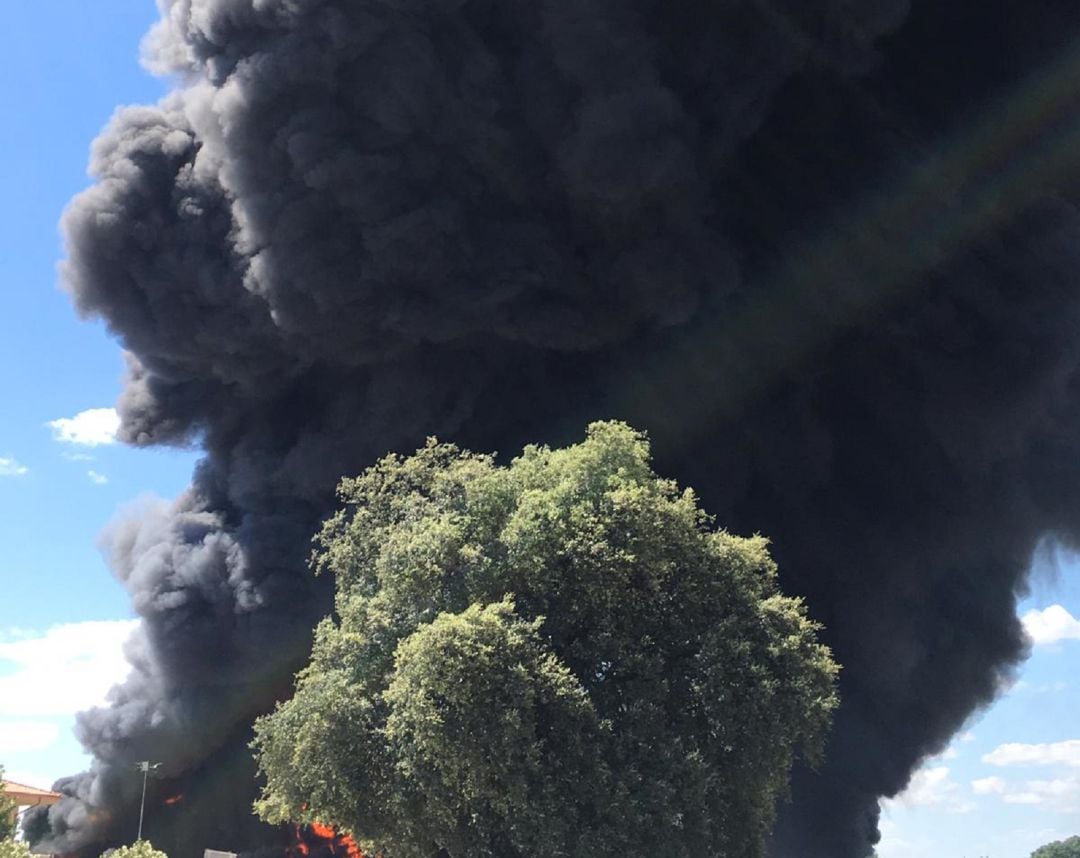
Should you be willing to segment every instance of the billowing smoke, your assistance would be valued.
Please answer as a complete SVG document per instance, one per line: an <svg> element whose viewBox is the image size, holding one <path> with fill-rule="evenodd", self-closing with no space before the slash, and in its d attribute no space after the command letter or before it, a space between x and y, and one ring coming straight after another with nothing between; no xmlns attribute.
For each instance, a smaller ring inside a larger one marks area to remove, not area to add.
<svg viewBox="0 0 1080 858"><path fill-rule="evenodd" d="M122 109L93 148L94 185L66 213L64 279L81 314L103 318L130 355L121 434L132 444L199 444L207 453L184 497L115 525L108 540L113 564L144 622L130 653L136 671L107 707L81 715L78 734L97 759L91 772L64 784L72 798L51 810L49 845L65 852L129 836L140 783L131 763L151 757L186 798L147 820L177 858L207 846L238 849L268 842L245 818L253 789L244 745L251 718L287 692L329 585L306 572L309 535L332 505L335 482L389 449L410 451L428 435L510 455L525 441L568 442L592 419L618 417L653 433L659 470L696 487L728 528L772 536L787 590L805 595L843 665L843 704L823 770L799 773L772 845L775 858L864 858L876 836L877 798L901 790L914 767L990 699L1025 649L1014 606L1040 539L1075 540L1080 528L1080 90L1080 54L1071 53L1080 13L1061 0L965 3L886 0L160 0L162 21L146 41L152 67L177 76L177 90L157 106Z"/></svg>

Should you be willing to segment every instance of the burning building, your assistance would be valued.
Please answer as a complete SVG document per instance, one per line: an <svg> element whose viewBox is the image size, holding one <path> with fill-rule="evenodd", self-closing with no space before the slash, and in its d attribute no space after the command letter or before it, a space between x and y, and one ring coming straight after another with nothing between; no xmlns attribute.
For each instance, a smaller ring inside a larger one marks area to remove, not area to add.
<svg viewBox="0 0 1080 858"><path fill-rule="evenodd" d="M992 696L1026 649L1014 609L1035 549L1047 539L1075 545L1080 519L1080 256L1079 12L1063 1L940 3L929 0L581 0L575 3L464 0L159 0L162 21L147 38L148 63L179 83L159 105L121 109L92 149L93 186L66 212L64 281L80 314L103 318L129 355L120 434L131 445L198 444L206 452L185 495L110 527L109 557L143 621L130 650L135 672L104 707L79 716L78 735L96 759L90 772L63 781L42 842L59 851L92 850L121 836L135 759L162 758L168 794L185 793L149 830L177 858L213 843L239 852L274 840L249 817L253 767L245 748L251 719L287 692L329 593L305 568L309 537L332 505L335 482L388 450L410 451L429 434L476 449L512 452L528 441L567 442L594 418L620 418L651 432L659 470L698 488L706 506L731 530L769 534L787 591L804 595L842 664L842 704L823 769L799 772L772 843L774 858L863 858L875 838L878 798L901 791L915 766Z"/></svg>

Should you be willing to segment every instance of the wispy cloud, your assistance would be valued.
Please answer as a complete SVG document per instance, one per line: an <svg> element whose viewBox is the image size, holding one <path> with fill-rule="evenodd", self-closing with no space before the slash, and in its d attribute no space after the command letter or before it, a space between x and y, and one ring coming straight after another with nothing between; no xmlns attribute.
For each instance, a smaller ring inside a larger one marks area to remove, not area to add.
<svg viewBox="0 0 1080 858"><path fill-rule="evenodd" d="M114 408L96 408L83 411L70 418L60 418L46 423L52 429L54 440L64 443L92 447L111 444L115 442L120 423L119 415Z"/></svg>
<svg viewBox="0 0 1080 858"><path fill-rule="evenodd" d="M38 770L31 770L13 767L9 768L5 767L5 780L23 785L27 785L43 789L47 789L53 784L56 779L55 775L50 775Z"/></svg>
<svg viewBox="0 0 1080 858"><path fill-rule="evenodd" d="M0 457L0 477L13 477L22 476L28 473L29 469L10 457Z"/></svg>
<svg viewBox="0 0 1080 858"><path fill-rule="evenodd" d="M921 807L937 807L952 813L966 813L974 810L975 806L964 794L959 784L951 778L949 768L945 766L929 766L916 771L904 792L887 802L908 808Z"/></svg>
<svg viewBox="0 0 1080 858"><path fill-rule="evenodd" d="M1010 687L1009 691L1013 693L1048 694L1055 694L1066 690L1070 687L1067 682L1059 680L1058 681L1034 684L1027 682L1023 680L1019 680Z"/></svg>
<svg viewBox="0 0 1080 858"><path fill-rule="evenodd" d="M1022 621L1024 628L1035 645L1053 644L1065 640L1080 640L1080 620L1076 619L1066 608L1059 604L1054 604L1042 610L1031 610L1024 614Z"/></svg>
<svg viewBox="0 0 1080 858"><path fill-rule="evenodd" d="M973 791L998 794L1003 802L1014 805L1040 805L1059 812L1072 813L1080 812L1080 774L1074 770L1080 769L1080 740L1068 740L1060 742L1036 744L1010 743L1000 745L982 757L984 762L1000 767L1035 766L1058 767L1050 778L1026 780L1018 783L1007 783L1001 778L991 777L972 782Z"/></svg>
<svg viewBox="0 0 1080 858"><path fill-rule="evenodd" d="M1003 778L995 776L991 776L971 781L972 792L977 795L990 795L995 794L999 795L1005 793L1007 787L1007 783Z"/></svg>
<svg viewBox="0 0 1080 858"><path fill-rule="evenodd" d="M1044 805L1060 812L1072 814L1080 811L1080 778L1073 776L1044 780L1031 780L1016 788L1005 792L1002 799L1005 803L1023 805Z"/></svg>
<svg viewBox="0 0 1080 858"><path fill-rule="evenodd" d="M1049 743L1038 744L1008 743L1000 745L982 757L983 762L1000 767L1026 765L1063 765L1080 767L1080 739Z"/></svg>
<svg viewBox="0 0 1080 858"><path fill-rule="evenodd" d="M911 843L903 837L903 832L895 822L887 816L882 816L879 825L881 839L875 850L875 854L883 858L909 858L915 854Z"/></svg>
<svg viewBox="0 0 1080 858"><path fill-rule="evenodd" d="M130 668L123 654L123 644L138 623L133 620L86 622L56 626L42 633L0 633L0 723L40 719L71 714L103 703L108 690L127 676Z"/></svg>
<svg viewBox="0 0 1080 858"><path fill-rule="evenodd" d="M28 721L14 721L0 720L0 754L6 755L44 750L54 743L59 737L59 726L50 722Z"/></svg>
<svg viewBox="0 0 1080 858"><path fill-rule="evenodd" d="M87 475L91 482L97 485L106 485L109 481L107 476L94 470L88 470Z"/></svg>

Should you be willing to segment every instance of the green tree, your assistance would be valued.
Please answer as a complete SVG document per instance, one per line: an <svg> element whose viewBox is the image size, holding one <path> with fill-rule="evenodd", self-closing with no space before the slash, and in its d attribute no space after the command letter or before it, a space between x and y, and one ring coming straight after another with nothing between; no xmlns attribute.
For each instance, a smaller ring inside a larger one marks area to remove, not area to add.
<svg viewBox="0 0 1080 858"><path fill-rule="evenodd" d="M31 854L29 847L24 841L17 841L9 837L0 841L0 858L30 858Z"/></svg>
<svg viewBox="0 0 1080 858"><path fill-rule="evenodd" d="M0 841L7 840L14 837L17 824L17 808L14 801L0 788ZM4 768L0 765L0 784L4 783Z"/></svg>
<svg viewBox="0 0 1080 858"><path fill-rule="evenodd" d="M652 473L647 439L621 423L597 423L582 444L559 450L531 446L509 466L432 440L411 458L387 457L359 477L341 481L343 506L317 536L314 567L336 574L336 613L318 626L310 664L298 675L296 695L258 722L253 745L266 783L256 811L267 821L320 821L351 831L363 848L392 858L609 856L662 854L674 858L712 854L740 858L759 857L795 755L818 758L835 702L836 667L799 601L781 595L765 538L739 538L715 527L693 494Z"/></svg>
<svg viewBox="0 0 1080 858"><path fill-rule="evenodd" d="M1080 834L1064 840L1053 842L1045 845L1037 849L1032 853L1031 858L1080 858Z"/></svg>
<svg viewBox="0 0 1080 858"><path fill-rule="evenodd" d="M103 854L102 858L168 858L168 856L163 852L154 848L152 844L146 840L137 840L134 844L110 850Z"/></svg>
<svg viewBox="0 0 1080 858"><path fill-rule="evenodd" d="M30 854L28 846L23 842L14 840L17 826L17 808L14 801L4 793L0 791L0 858L29 858ZM4 769L0 765L0 784L4 783Z"/></svg>

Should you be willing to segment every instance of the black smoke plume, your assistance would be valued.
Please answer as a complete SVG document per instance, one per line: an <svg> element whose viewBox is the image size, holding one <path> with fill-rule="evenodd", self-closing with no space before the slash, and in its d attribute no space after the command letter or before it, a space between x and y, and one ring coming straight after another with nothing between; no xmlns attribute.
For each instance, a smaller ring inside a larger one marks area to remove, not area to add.
<svg viewBox="0 0 1080 858"><path fill-rule="evenodd" d="M130 444L200 445L206 454L185 496L113 528L111 559L144 622L129 651L136 671L107 707L80 715L79 736L96 757L92 771L62 785L71 798L49 811L53 850L86 850L130 836L136 759L162 759L168 792L182 785L186 800L149 814L150 833L181 858L204 848L247 848L269 842L249 816L251 766L243 748L251 718L286 692L327 594L305 569L309 535L331 506L334 483L389 449L410 451L428 435L510 454L526 441L567 442L591 419L619 417L652 432L660 470L696 487L728 528L772 536L787 590L805 595L843 665L843 704L823 770L799 773L772 844L775 858L864 858L876 836L877 798L902 790L913 768L989 700L1026 648L1014 610L1036 545L1046 537L1074 543L1080 531L1080 56L1080 11L1064 0L573 0L159 0L163 20L146 41L151 66L177 77L176 91L157 106L122 109L93 147L95 186L74 200L63 222L69 255L62 274L80 313L103 318L130 355L121 434Z"/></svg>

